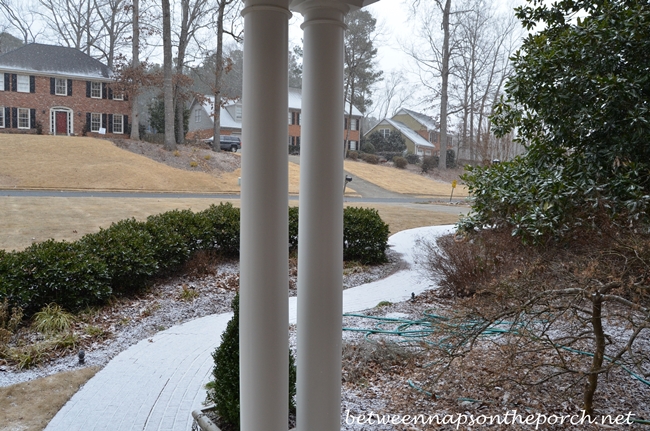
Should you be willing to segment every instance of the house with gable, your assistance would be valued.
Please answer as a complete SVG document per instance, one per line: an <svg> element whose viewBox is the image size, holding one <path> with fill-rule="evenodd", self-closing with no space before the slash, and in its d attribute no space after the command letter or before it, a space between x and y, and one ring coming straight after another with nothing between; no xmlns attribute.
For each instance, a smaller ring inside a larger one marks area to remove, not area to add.
<svg viewBox="0 0 650 431"><path fill-rule="evenodd" d="M56 135L123 136L130 132L129 115L131 111L131 104L127 95L114 89L114 80L112 71L103 63L76 49L59 46L32 43L0 55L0 132L11 133L40 133Z"/></svg>
<svg viewBox="0 0 650 431"><path fill-rule="evenodd" d="M194 98L190 106L190 118L187 137L191 139L207 139L212 137L213 133L214 103L214 97L206 95L203 103ZM288 145L290 149L299 148L301 144L302 102L302 90L298 88L288 88ZM240 101L221 107L220 126L222 135L241 135L242 105ZM358 109L353 107L352 116L348 125L348 116L346 111L343 122L344 128L344 142L349 149L354 150L358 149L360 137L360 127L362 115Z"/></svg>
<svg viewBox="0 0 650 431"><path fill-rule="evenodd" d="M190 116L187 135L187 139L210 139L213 135L215 100L214 96L205 95L202 101L195 99L190 103ZM242 128L242 107L241 102L236 102L220 107L220 126L222 135L231 135L240 136Z"/></svg>
<svg viewBox="0 0 650 431"><path fill-rule="evenodd" d="M382 120L368 131L364 136L369 136L370 133L379 132L382 136L387 137L391 131L398 131L404 136L407 148L407 152L421 156L429 156L436 155L440 148L440 138L439 127L436 121L432 117L402 107L392 118L386 118ZM452 141L452 137L448 134L447 139L447 146L451 149Z"/></svg>

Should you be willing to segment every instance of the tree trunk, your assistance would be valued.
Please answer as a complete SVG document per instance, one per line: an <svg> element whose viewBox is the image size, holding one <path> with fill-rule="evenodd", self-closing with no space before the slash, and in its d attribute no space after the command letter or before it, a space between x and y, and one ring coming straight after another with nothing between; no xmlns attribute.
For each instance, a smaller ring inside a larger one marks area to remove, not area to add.
<svg viewBox="0 0 650 431"><path fill-rule="evenodd" d="M139 51L140 47L139 40L140 35L139 24L139 0L133 0L133 29L132 52L132 66L135 70L139 65ZM131 132L130 137L134 140L140 140L139 131L139 120L138 97L138 92L135 90L131 96L132 109L131 116Z"/></svg>
<svg viewBox="0 0 650 431"><path fill-rule="evenodd" d="M605 338L602 323L602 308L603 296L599 291L592 298L592 318L591 318L595 339L595 349L590 372L584 394L584 410L587 415L593 416L593 399L598 383L598 376L603 363L605 348Z"/></svg>
<svg viewBox="0 0 650 431"><path fill-rule="evenodd" d="M171 35L170 0L162 0L163 18L163 35L164 73L163 84L165 119L165 133L164 146L166 150L171 151L176 150L174 127L173 83L172 80L172 58Z"/></svg>
<svg viewBox="0 0 650 431"><path fill-rule="evenodd" d="M451 0L446 0L443 12L443 30L444 34L442 54L443 55L442 62L441 76L442 80L441 87L440 116L440 144L439 167L442 170L447 168L446 164L447 142L447 120L448 98L449 65L450 55L450 24Z"/></svg>
<svg viewBox="0 0 650 431"><path fill-rule="evenodd" d="M223 73L223 23L226 0L220 0L217 18L217 46L216 53L214 97L213 122L213 151L221 151L219 140L220 138L220 119L221 97L221 84Z"/></svg>

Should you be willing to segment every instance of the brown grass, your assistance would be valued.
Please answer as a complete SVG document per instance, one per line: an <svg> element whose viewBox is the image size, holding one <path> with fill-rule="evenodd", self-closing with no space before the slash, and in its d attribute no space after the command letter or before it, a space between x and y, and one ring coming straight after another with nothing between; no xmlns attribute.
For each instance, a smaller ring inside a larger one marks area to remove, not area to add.
<svg viewBox="0 0 650 431"><path fill-rule="evenodd" d="M77 390L99 370L96 366L74 371L64 372L27 382L5 387L0 387L0 430L40 431L44 429L47 424Z"/></svg>
<svg viewBox="0 0 650 431"><path fill-rule="evenodd" d="M190 172L169 167L144 157L119 148L108 141L90 138L74 137L0 134L0 151L2 155L0 159L0 187L23 188L124 190L141 191L238 192L237 177L240 176L239 170L216 177L202 172Z"/></svg>
<svg viewBox="0 0 650 431"><path fill-rule="evenodd" d="M374 165L366 163L346 160L344 164L344 169L349 172L363 179L390 191L398 193L422 196L450 196L452 188L449 183L434 180L408 171L386 166ZM454 196L461 197L465 197L469 195L465 186L459 184L454 191Z"/></svg>
<svg viewBox="0 0 650 431"><path fill-rule="evenodd" d="M106 228L113 222L132 217L143 221L147 216L175 209L191 209L197 212L205 209L211 204L219 204L215 200L207 199L135 198L102 198L16 197L0 197L0 230L3 234L0 238L0 247L7 250L22 249L36 242L40 242L50 239L74 241L86 234L98 231L100 227ZM239 207L239 200L225 201L230 202Z"/></svg>
<svg viewBox="0 0 650 431"><path fill-rule="evenodd" d="M0 249L11 250L21 250L36 242L40 242L50 239L74 241L86 234L98 231L100 227L106 228L113 222L133 217L139 220L145 220L147 216L175 209L190 209L200 211L212 204L219 204L216 200L201 198L174 199L170 198L106 198L24 197L0 197L0 231L4 233L0 238ZM458 219L458 215L433 212L426 210L416 210L395 205L365 205L351 203L350 206L367 206L377 208L381 216L389 225L392 233L411 228L430 225L455 223ZM225 200L221 202L231 202L235 207L239 207L239 200ZM290 201L290 205L297 205L298 201Z"/></svg>

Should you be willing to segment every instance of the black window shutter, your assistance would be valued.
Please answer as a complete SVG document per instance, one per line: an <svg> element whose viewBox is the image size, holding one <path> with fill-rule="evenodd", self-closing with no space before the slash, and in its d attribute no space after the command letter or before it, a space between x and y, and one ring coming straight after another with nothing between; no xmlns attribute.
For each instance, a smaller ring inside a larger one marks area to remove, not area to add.
<svg viewBox="0 0 650 431"><path fill-rule="evenodd" d="M101 114L102 124L102 128L107 129L107 114Z"/></svg>
<svg viewBox="0 0 650 431"><path fill-rule="evenodd" d="M129 116L125 115L123 117L123 133L125 133L130 134L130 130L128 127L128 117Z"/></svg>
<svg viewBox="0 0 650 431"><path fill-rule="evenodd" d="M347 122L347 118L345 118L344 121L344 130L347 130L348 128Z"/></svg>
<svg viewBox="0 0 650 431"><path fill-rule="evenodd" d="M54 95L55 93L55 83L56 79L54 78L50 78L50 94Z"/></svg>
<svg viewBox="0 0 650 431"><path fill-rule="evenodd" d="M294 125L295 123L295 112L292 112L291 115L291 124Z"/></svg>
<svg viewBox="0 0 650 431"><path fill-rule="evenodd" d="M18 126L18 119L17 108L11 108L12 110L12 128L17 128Z"/></svg>
<svg viewBox="0 0 650 431"><path fill-rule="evenodd" d="M17 92L17 75L15 74L11 74L11 84L12 88L11 91L16 92Z"/></svg>
<svg viewBox="0 0 650 431"><path fill-rule="evenodd" d="M108 99L113 99L113 92L112 88L109 87L108 90Z"/></svg>
<svg viewBox="0 0 650 431"><path fill-rule="evenodd" d="M4 91L10 91L10 83L11 75L8 73L4 73Z"/></svg>
<svg viewBox="0 0 650 431"><path fill-rule="evenodd" d="M86 96L87 98L91 97L91 83L90 81L86 81Z"/></svg>
<svg viewBox="0 0 650 431"><path fill-rule="evenodd" d="M91 113L86 113L86 127L87 131L91 131Z"/></svg>
<svg viewBox="0 0 650 431"><path fill-rule="evenodd" d="M30 76L30 93L35 93L35 76Z"/></svg>
<svg viewBox="0 0 650 431"><path fill-rule="evenodd" d="M128 98L128 94L124 93L123 98L126 102L127 101L129 100Z"/></svg>
<svg viewBox="0 0 650 431"><path fill-rule="evenodd" d="M36 118L35 120L36 113L36 109L30 109L30 128L35 128Z"/></svg>
<svg viewBox="0 0 650 431"><path fill-rule="evenodd" d="M108 125L107 132L109 133L113 133L113 114L108 114Z"/></svg>
<svg viewBox="0 0 650 431"><path fill-rule="evenodd" d="M68 79L67 82L67 94L68 96L72 96L72 79Z"/></svg>
<svg viewBox="0 0 650 431"><path fill-rule="evenodd" d="M107 98L107 96L106 83L102 83L102 98L105 99Z"/></svg>
<svg viewBox="0 0 650 431"><path fill-rule="evenodd" d="M11 108L9 107L5 107L4 110L4 122L5 127L10 128L11 126L10 115L11 117Z"/></svg>
<svg viewBox="0 0 650 431"><path fill-rule="evenodd" d="M296 139L296 145L299 146L300 146L300 136L297 136Z"/></svg>

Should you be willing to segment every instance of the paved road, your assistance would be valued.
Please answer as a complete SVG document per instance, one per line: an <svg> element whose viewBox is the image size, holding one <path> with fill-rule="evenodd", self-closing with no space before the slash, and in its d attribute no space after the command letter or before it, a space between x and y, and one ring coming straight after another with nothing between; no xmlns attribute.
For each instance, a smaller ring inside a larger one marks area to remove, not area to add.
<svg viewBox="0 0 650 431"><path fill-rule="evenodd" d="M353 189L364 199L405 199L404 195L387 190L365 180L347 171L344 171L346 175L352 177L353 179L349 187ZM289 161L293 163L300 164L300 157L295 155L289 155Z"/></svg>
<svg viewBox="0 0 650 431"><path fill-rule="evenodd" d="M66 404L46 427L45 431L189 431L191 427L191 411L200 407L205 397L204 385L209 380L213 362L210 354L219 344L220 337L232 313L208 316L179 325L158 333L153 337L142 341L119 354L82 387ZM345 290L343 294L343 311L347 313L373 308L381 301L400 302L435 286L433 282L423 277L416 267L414 245L417 239L424 236L431 238L448 232L451 226L438 226L402 231L392 236L388 244L408 262L408 267L382 280ZM296 297L289 299L289 319L291 323L296 323L297 309ZM88 358L92 361L92 352L88 352Z"/></svg>

